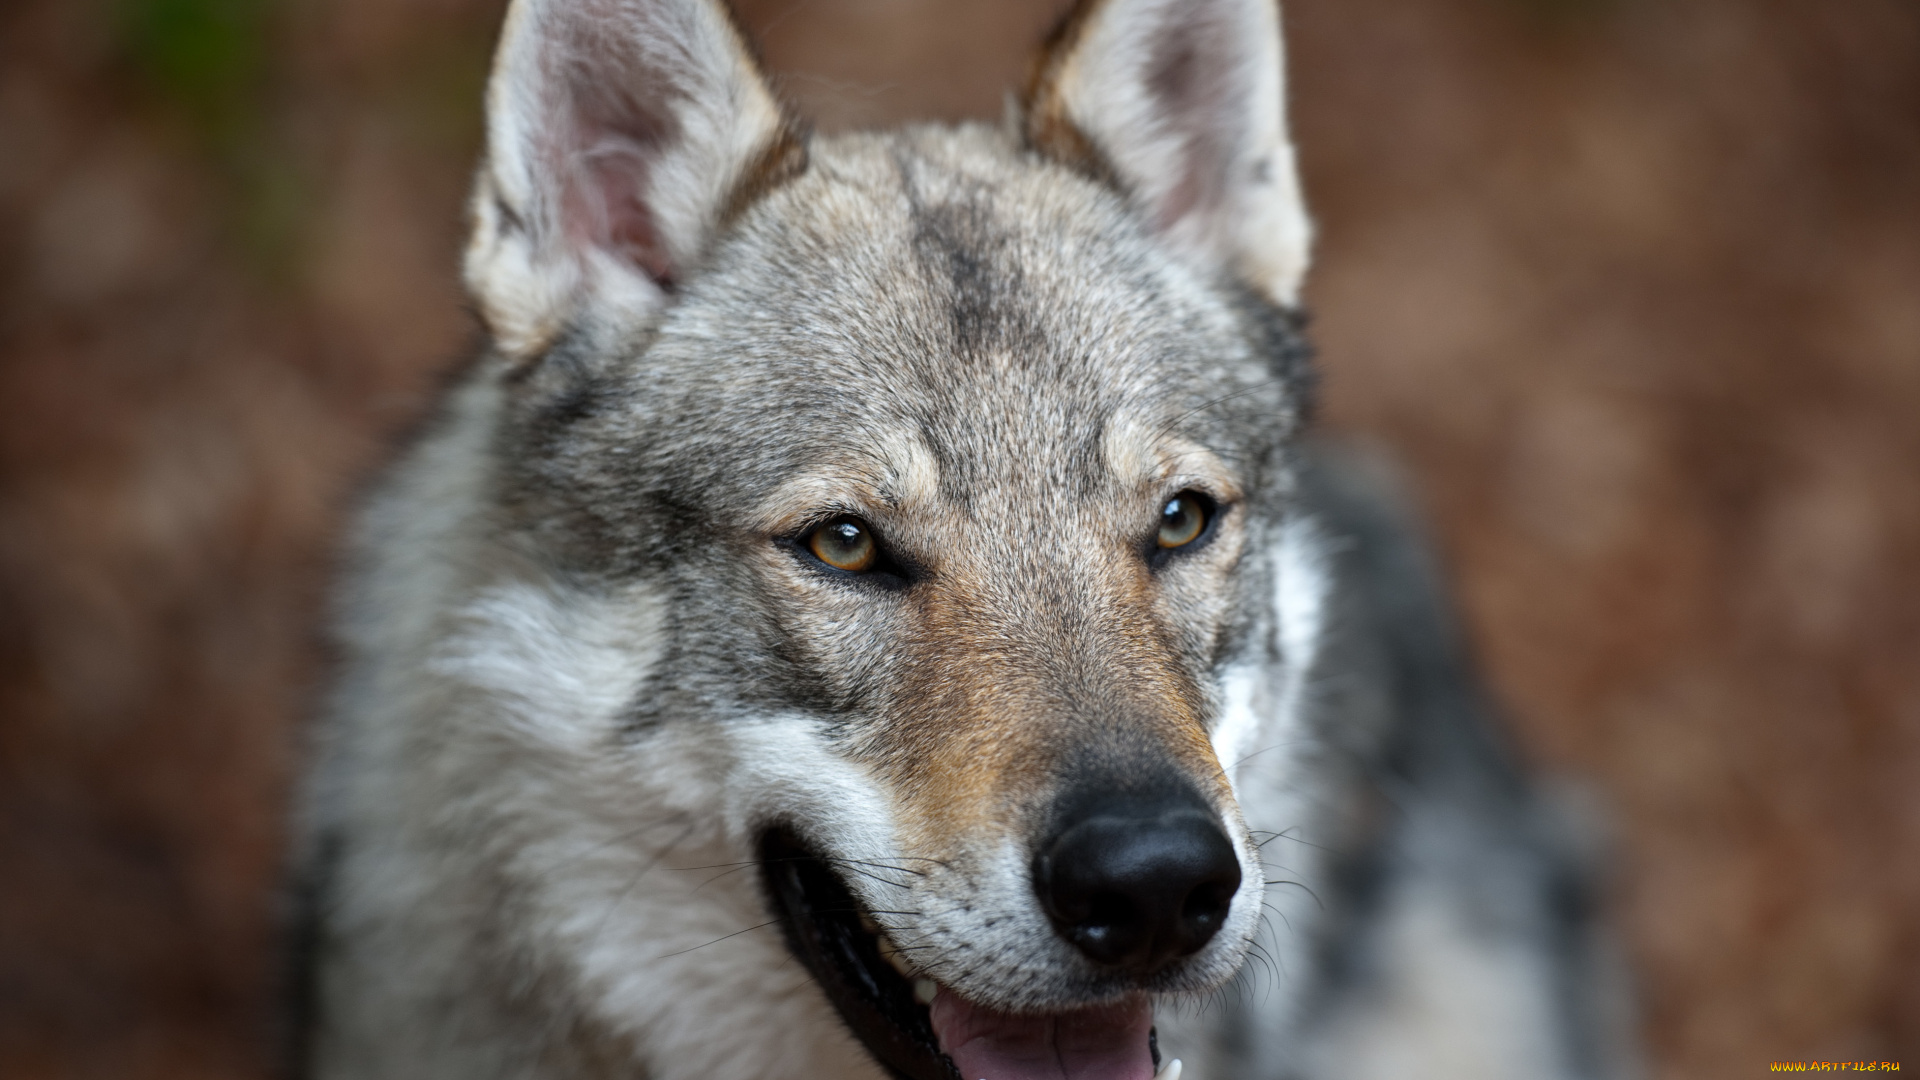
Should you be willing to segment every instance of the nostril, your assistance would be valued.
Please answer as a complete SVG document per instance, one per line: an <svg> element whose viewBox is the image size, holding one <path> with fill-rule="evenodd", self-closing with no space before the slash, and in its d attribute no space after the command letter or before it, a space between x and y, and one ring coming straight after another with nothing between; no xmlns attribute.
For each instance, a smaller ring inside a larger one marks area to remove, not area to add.
<svg viewBox="0 0 1920 1080"><path fill-rule="evenodd" d="M1237 873L1231 883L1223 880L1204 883L1194 888L1188 895L1181 909L1178 931L1183 938L1196 943L1192 947L1197 949L1216 933L1224 921L1239 883Z"/></svg>
<svg viewBox="0 0 1920 1080"><path fill-rule="evenodd" d="M1218 919L1230 904L1233 893L1237 890L1237 881L1231 888L1221 881L1202 884L1189 893L1182 908L1182 917L1189 920Z"/></svg>

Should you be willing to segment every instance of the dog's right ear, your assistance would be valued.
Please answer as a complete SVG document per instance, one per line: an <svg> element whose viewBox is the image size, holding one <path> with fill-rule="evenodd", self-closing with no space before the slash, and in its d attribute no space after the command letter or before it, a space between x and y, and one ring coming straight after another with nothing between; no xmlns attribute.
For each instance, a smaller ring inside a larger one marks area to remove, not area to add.
<svg viewBox="0 0 1920 1080"><path fill-rule="evenodd" d="M1276 0L1080 0L1040 57L1025 95L1024 134L1031 148L1121 189L1152 228L1176 251L1203 267L1231 271L1283 307L1297 304L1311 237L1284 114L1284 66Z"/></svg>
<svg viewBox="0 0 1920 1080"><path fill-rule="evenodd" d="M540 354L563 329L584 320L618 324L647 318L660 309L678 281L697 265L715 232L754 195L805 167L805 144L787 120L726 13L714 0L514 0L507 17L487 93L487 151L472 194L473 231L465 258L465 279L500 350L520 361Z"/></svg>

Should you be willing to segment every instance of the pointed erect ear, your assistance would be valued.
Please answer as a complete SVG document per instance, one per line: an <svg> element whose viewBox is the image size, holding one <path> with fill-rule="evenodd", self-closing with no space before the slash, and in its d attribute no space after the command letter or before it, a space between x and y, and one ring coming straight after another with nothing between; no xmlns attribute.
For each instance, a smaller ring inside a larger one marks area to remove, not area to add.
<svg viewBox="0 0 1920 1080"><path fill-rule="evenodd" d="M805 167L805 148L752 62L734 25L714 0L513 0L497 55L487 95L487 155L477 177L472 206L474 225L465 263L465 278L500 349L517 358L534 356L576 320L630 321L657 312L678 280L696 267L714 233L754 195Z"/></svg>
<svg viewBox="0 0 1920 1080"><path fill-rule="evenodd" d="M1029 145L1052 157L1117 185L1171 244L1202 264L1230 269L1282 306L1295 306L1307 259L1310 234L1285 123L1280 28L1275 0L1082 0L1041 54L1028 90L1024 122Z"/></svg>

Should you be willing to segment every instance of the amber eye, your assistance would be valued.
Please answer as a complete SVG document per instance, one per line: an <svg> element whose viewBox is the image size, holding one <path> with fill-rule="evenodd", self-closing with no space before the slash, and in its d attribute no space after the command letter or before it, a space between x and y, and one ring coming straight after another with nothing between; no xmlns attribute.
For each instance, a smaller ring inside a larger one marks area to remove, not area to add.
<svg viewBox="0 0 1920 1080"><path fill-rule="evenodd" d="M877 560L878 548L869 527L858 519L840 518L829 522L814 530L807 538L808 549L823 562L837 569L857 573L869 570Z"/></svg>
<svg viewBox="0 0 1920 1080"><path fill-rule="evenodd" d="M1168 501L1163 509L1157 540L1160 549L1176 549L1190 544L1202 535L1208 523L1211 501L1191 491L1180 493Z"/></svg>

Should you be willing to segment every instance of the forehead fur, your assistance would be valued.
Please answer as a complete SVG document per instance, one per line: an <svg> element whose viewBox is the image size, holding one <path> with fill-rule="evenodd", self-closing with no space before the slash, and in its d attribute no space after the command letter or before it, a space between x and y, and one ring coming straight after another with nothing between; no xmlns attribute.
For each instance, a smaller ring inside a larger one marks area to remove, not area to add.
<svg viewBox="0 0 1920 1080"><path fill-rule="evenodd" d="M1293 401L1277 371L1271 308L1166 256L1113 192L1022 151L995 129L975 126L819 140L809 169L750 209L642 345L624 397L655 451L650 465L714 495L726 491L759 503L771 492L741 490L744 484L793 483L797 473L826 464L901 487L936 484L942 497L962 503L1015 477L1058 491L1088 493L1139 464L1112 461L1115 431L1237 450L1247 441L1274 442L1292 425ZM735 413L703 430L756 431L753 445L702 445L675 417Z"/></svg>

